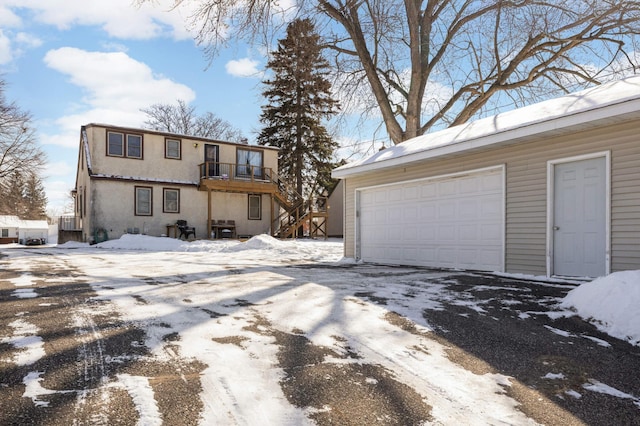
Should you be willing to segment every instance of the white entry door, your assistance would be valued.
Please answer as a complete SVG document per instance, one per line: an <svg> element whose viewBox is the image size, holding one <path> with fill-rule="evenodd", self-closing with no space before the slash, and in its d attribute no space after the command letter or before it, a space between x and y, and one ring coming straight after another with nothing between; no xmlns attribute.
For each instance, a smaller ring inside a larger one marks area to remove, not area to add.
<svg viewBox="0 0 640 426"><path fill-rule="evenodd" d="M600 157L586 160L555 164L554 168L553 249L553 275L596 277L606 274L606 157Z"/></svg>
<svg viewBox="0 0 640 426"><path fill-rule="evenodd" d="M358 234L356 252L363 261L379 263L499 271L503 270L504 210L503 168L496 168L440 178L405 182L360 190L357 196L358 209L356 226Z"/></svg>

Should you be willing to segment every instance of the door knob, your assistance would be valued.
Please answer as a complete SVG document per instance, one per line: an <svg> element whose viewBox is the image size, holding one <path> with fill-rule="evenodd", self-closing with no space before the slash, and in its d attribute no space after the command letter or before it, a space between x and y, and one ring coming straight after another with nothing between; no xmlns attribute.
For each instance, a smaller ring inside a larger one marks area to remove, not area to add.
<svg viewBox="0 0 640 426"><path fill-rule="evenodd" d="M558 226L553 226L553 230L557 230L556 231L560 229L560 227Z"/></svg>

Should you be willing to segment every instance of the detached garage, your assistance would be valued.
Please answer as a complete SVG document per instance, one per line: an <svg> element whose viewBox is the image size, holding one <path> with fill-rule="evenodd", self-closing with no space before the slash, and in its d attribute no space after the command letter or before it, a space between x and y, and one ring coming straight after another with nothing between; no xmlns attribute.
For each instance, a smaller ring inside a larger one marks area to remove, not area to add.
<svg viewBox="0 0 640 426"><path fill-rule="evenodd" d="M422 179L362 189L358 190L360 219L357 246L361 248L360 259L370 262L472 269L502 270L503 266L504 222L503 167L443 177Z"/></svg>
<svg viewBox="0 0 640 426"><path fill-rule="evenodd" d="M595 277L621 270L640 268L640 77L634 77L416 138L334 170L332 175L343 180L345 191L345 256L366 262L546 275Z"/></svg>

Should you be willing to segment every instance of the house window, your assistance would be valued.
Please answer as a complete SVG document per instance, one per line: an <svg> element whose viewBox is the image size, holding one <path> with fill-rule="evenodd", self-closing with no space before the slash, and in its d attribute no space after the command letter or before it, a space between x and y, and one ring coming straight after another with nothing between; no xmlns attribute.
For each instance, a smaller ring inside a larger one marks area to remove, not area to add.
<svg viewBox="0 0 640 426"><path fill-rule="evenodd" d="M163 212L168 213L180 213L180 189L164 188L163 191Z"/></svg>
<svg viewBox="0 0 640 426"><path fill-rule="evenodd" d="M262 178L263 174L263 151L243 148L237 148L237 175L241 177L249 177L253 176L257 178Z"/></svg>
<svg viewBox="0 0 640 426"><path fill-rule="evenodd" d="M2 229L1 233L1 237L4 238L8 238L9 234L9 229Z"/></svg>
<svg viewBox="0 0 640 426"><path fill-rule="evenodd" d="M131 135L127 134L127 157L134 158L142 158L142 136L138 135Z"/></svg>
<svg viewBox="0 0 640 426"><path fill-rule="evenodd" d="M262 195L250 194L248 196L248 220L261 220L261 212L262 210L261 205Z"/></svg>
<svg viewBox="0 0 640 426"><path fill-rule="evenodd" d="M122 133L108 132L107 140L108 146L107 151L107 155L112 156L120 156L120 157L124 156L124 136Z"/></svg>
<svg viewBox="0 0 640 426"><path fill-rule="evenodd" d="M167 138L165 141L165 158L174 159L181 159L181 140L177 139L171 139Z"/></svg>
<svg viewBox="0 0 640 426"><path fill-rule="evenodd" d="M147 187L135 186L135 216L152 216L152 187Z"/></svg>
<svg viewBox="0 0 640 426"><path fill-rule="evenodd" d="M136 134L127 134L119 132L107 131L107 156L113 156L131 158L141 159L143 151L143 140L142 135Z"/></svg>

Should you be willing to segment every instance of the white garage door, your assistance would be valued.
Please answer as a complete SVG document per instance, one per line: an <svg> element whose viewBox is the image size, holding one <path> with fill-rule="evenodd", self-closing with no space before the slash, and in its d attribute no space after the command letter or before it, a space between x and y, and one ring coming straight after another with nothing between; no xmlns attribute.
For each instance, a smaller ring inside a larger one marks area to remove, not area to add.
<svg viewBox="0 0 640 426"><path fill-rule="evenodd" d="M499 168L438 179L414 181L366 189L359 191L358 247L361 259L369 262L496 271L503 271L504 224L503 219L503 168Z"/></svg>

